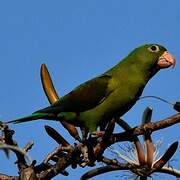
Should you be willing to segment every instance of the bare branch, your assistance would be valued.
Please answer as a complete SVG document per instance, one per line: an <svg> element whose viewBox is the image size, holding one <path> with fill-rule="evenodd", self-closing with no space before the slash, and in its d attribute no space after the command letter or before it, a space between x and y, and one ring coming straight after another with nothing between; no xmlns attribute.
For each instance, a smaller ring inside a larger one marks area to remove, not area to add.
<svg viewBox="0 0 180 180"><path fill-rule="evenodd" d="M124 141L132 141L133 137L133 136L137 136L142 135L147 131L151 131L152 132L165 128L169 127L175 124L180 123L180 113L178 113L174 115L165 119L154 123L155 122L150 122L146 124L135 127L128 131L120 133L113 134L112 137L112 142L110 143L114 144L115 142Z"/></svg>
<svg viewBox="0 0 180 180"><path fill-rule="evenodd" d="M151 133L160 129L165 128L180 122L180 113L155 123L149 122L145 124L132 128L128 125L124 123L124 127L126 127L125 132L113 134L114 124L115 123L114 119L110 121L105 130L105 132L102 138L94 137L89 137L86 141L76 144L72 145L68 143L64 137L62 136L54 129L47 125L45 128L48 134L56 141L61 145L51 152L47 156L41 164L35 166L35 162L29 165L26 162L24 158L28 150L32 147L33 143L31 142L27 144L23 150L23 154L17 151L19 150L16 142L12 139L13 131L7 128L4 132L11 133L1 138L1 142L5 142L12 143L12 145L4 143L8 148L6 149L17 149L16 154L18 160L17 162L21 178L27 179L31 176L32 180L41 179L50 179L54 177L59 174L66 176L69 174L65 169L70 166L76 169L77 165L82 166L94 166L96 161L100 161L105 163L108 165L103 167L92 170L83 175L81 179L85 179L108 172L118 170L128 170L132 172L138 176L143 180L147 179L148 176L155 172L160 173L164 173L173 175L179 178L180 174L179 170L163 167L166 162L172 157L175 152L177 148L177 142L172 144L166 152L159 161L155 162L153 167L149 166L153 163L151 163L147 167L147 162L143 163L139 161L139 164L133 163L121 163L114 159L109 159L103 156L102 156L107 147L119 141L124 141L126 140L134 142L136 149L140 147L143 152L143 149L137 136L145 134L149 131L149 139ZM50 160L54 160L54 164L50 164ZM7 176L10 180L11 176L4 175L5 177ZM138 154L138 159L142 159L141 158ZM1 125L1 130L3 129Z"/></svg>
<svg viewBox="0 0 180 180"><path fill-rule="evenodd" d="M120 170L129 170L130 168L128 164L122 164L118 166L110 166L112 165L104 166L99 168L95 168L95 169L89 171L82 176L81 175L81 180L85 180L91 178L95 176L109 172Z"/></svg>
<svg viewBox="0 0 180 180"><path fill-rule="evenodd" d="M154 172L163 173L164 173L175 176L179 178L180 178L180 170L177 170L173 168L168 167L164 167L161 169Z"/></svg>

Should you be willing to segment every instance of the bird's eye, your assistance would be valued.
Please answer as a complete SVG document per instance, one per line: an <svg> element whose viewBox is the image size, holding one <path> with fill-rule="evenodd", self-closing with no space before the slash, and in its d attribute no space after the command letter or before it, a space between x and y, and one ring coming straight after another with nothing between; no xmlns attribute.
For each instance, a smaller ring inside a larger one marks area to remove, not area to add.
<svg viewBox="0 0 180 180"><path fill-rule="evenodd" d="M150 50L148 51L154 52L158 52L159 50L159 46L155 45L150 46L148 49Z"/></svg>

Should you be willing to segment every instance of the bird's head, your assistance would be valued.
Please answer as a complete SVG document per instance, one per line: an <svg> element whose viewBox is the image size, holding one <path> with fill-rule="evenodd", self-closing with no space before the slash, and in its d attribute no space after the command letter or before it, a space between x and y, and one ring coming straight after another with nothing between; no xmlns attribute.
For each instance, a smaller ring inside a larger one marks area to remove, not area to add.
<svg viewBox="0 0 180 180"><path fill-rule="evenodd" d="M146 69L148 68L150 71L152 68L158 70L170 67L174 67L176 62L174 57L168 52L166 48L160 45L156 44L147 44L142 46L141 46L132 51L133 52L129 55L133 58L130 59L135 59L132 57L136 57L136 61L133 62L133 63Z"/></svg>

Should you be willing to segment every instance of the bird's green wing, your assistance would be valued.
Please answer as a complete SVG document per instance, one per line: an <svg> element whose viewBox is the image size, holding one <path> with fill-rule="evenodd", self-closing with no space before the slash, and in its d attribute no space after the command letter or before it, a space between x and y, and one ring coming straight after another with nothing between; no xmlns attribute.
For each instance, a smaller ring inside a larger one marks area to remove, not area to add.
<svg viewBox="0 0 180 180"><path fill-rule="evenodd" d="M111 76L107 75L103 75L98 77L97 77L82 84L66 95L61 98L56 102L52 105L37 112L57 113L64 111L62 112L82 112L90 109L96 106L100 103L104 101L109 94L111 93L108 88L108 85L111 78Z"/></svg>

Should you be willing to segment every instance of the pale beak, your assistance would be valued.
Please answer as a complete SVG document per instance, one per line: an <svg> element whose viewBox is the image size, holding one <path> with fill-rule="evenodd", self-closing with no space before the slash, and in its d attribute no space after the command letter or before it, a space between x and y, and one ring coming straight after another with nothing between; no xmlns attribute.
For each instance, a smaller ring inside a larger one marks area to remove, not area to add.
<svg viewBox="0 0 180 180"><path fill-rule="evenodd" d="M167 51L165 51L159 58L157 65L161 68L167 68L171 66L174 68L176 63L175 57L172 55Z"/></svg>

